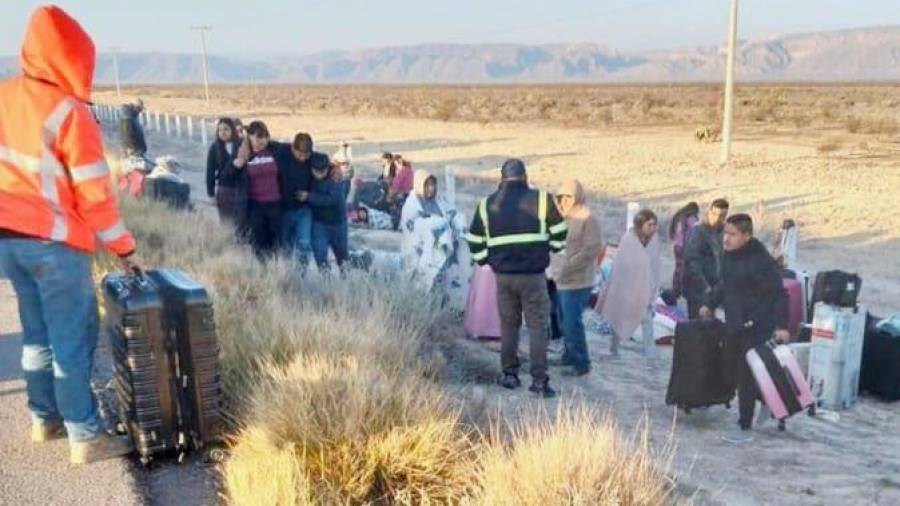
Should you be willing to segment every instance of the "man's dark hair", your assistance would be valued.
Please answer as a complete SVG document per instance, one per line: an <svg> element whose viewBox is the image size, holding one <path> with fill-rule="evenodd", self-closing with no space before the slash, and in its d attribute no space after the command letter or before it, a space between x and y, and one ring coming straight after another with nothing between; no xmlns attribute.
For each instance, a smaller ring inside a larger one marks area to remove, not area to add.
<svg viewBox="0 0 900 506"><path fill-rule="evenodd" d="M313 141L309 133L302 132L298 132L295 136L292 144L294 149L300 152L307 153L312 153L313 149Z"/></svg>
<svg viewBox="0 0 900 506"><path fill-rule="evenodd" d="M392 153L388 152L383 152L381 157L385 160L393 160L394 157Z"/></svg>
<svg viewBox="0 0 900 506"><path fill-rule="evenodd" d="M752 218L747 214L741 213L739 214L735 214L727 218L726 223L733 225L736 228L743 233L753 235L753 223Z"/></svg>
<svg viewBox="0 0 900 506"><path fill-rule="evenodd" d="M270 138L271 137L268 129L265 123L257 120L258 121L252 121L248 126L246 130L247 135L252 135L258 137Z"/></svg>
<svg viewBox="0 0 900 506"><path fill-rule="evenodd" d="M729 209L730 205L728 201L726 199L722 198L717 198L719 199L716 199L712 202L711 207L718 209L727 210Z"/></svg>

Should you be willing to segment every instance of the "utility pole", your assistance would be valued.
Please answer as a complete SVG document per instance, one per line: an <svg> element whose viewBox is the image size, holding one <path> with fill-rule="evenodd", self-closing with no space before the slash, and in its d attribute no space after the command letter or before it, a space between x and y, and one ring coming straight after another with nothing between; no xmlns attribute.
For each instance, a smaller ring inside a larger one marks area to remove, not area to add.
<svg viewBox="0 0 900 506"><path fill-rule="evenodd" d="M726 69L725 99L723 116L722 135L722 143L720 157L720 165L724 166L728 163L730 156L731 142L733 126L734 98L734 81L737 26L738 0L731 0L729 31L728 51Z"/></svg>
<svg viewBox="0 0 900 506"><path fill-rule="evenodd" d="M114 69L116 90L117 98L121 98L121 91L119 73L118 58L117 56L120 49L118 46L112 46L108 48L112 53Z"/></svg>
<svg viewBox="0 0 900 506"><path fill-rule="evenodd" d="M209 80L208 71L207 50L205 33L213 28L208 25L203 25L201 26L192 26L191 29L200 32L203 76L206 102L208 108L210 105Z"/></svg>

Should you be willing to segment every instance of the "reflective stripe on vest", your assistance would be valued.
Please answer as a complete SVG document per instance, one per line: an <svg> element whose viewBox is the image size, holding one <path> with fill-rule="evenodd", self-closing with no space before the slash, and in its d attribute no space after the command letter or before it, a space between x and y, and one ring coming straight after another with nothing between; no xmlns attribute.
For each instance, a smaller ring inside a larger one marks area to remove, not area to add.
<svg viewBox="0 0 900 506"><path fill-rule="evenodd" d="M61 206L58 189L55 178L64 171L63 165L57 160L52 151L52 147L55 143L61 129L62 124L74 107L73 102L66 97L57 105L49 115L43 125L43 131L40 163L41 193L51 210L53 218L52 228L49 239L56 241L64 241L68 234L68 227Z"/></svg>
<svg viewBox="0 0 900 506"><path fill-rule="evenodd" d="M528 233L510 234L492 238L488 222L487 199L482 199L479 205L479 213L484 227L485 241L488 248L516 244L524 244L544 242L550 240L547 230L548 194L543 191L539 191L538 200L539 233Z"/></svg>

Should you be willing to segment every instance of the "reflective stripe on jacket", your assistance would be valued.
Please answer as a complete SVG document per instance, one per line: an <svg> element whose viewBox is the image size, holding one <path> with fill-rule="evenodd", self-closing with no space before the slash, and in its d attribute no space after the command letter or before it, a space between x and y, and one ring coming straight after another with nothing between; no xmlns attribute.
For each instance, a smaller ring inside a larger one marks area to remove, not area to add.
<svg viewBox="0 0 900 506"><path fill-rule="evenodd" d="M559 252L565 248L567 226L550 195L544 191L532 190L523 182L509 181L501 184L499 190L479 203L467 239L474 260L482 265L488 262L496 273L517 274L542 273L549 264L550 251Z"/></svg>

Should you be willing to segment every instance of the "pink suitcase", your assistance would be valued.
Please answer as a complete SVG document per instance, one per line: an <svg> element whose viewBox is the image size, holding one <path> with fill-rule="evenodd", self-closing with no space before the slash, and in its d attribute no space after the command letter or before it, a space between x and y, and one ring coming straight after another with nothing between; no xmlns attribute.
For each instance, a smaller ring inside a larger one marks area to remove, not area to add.
<svg viewBox="0 0 900 506"><path fill-rule="evenodd" d="M798 335L804 314L803 307L803 300L802 285L800 281L795 279L783 279L783 286L788 298L789 309L788 328L790 333L794 338Z"/></svg>
<svg viewBox="0 0 900 506"><path fill-rule="evenodd" d="M807 410L811 416L815 413L814 400L809 385L806 380L799 364L788 346L776 344L773 340L747 351L746 359L757 384L763 401L770 411L773 417L779 421L779 430L785 430L785 420L800 411Z"/></svg>
<svg viewBox="0 0 900 506"><path fill-rule="evenodd" d="M497 296L496 278L490 266L485 265L477 268L474 273L470 284L464 322L464 328L469 336L484 339L499 339L501 335L500 321Z"/></svg>

